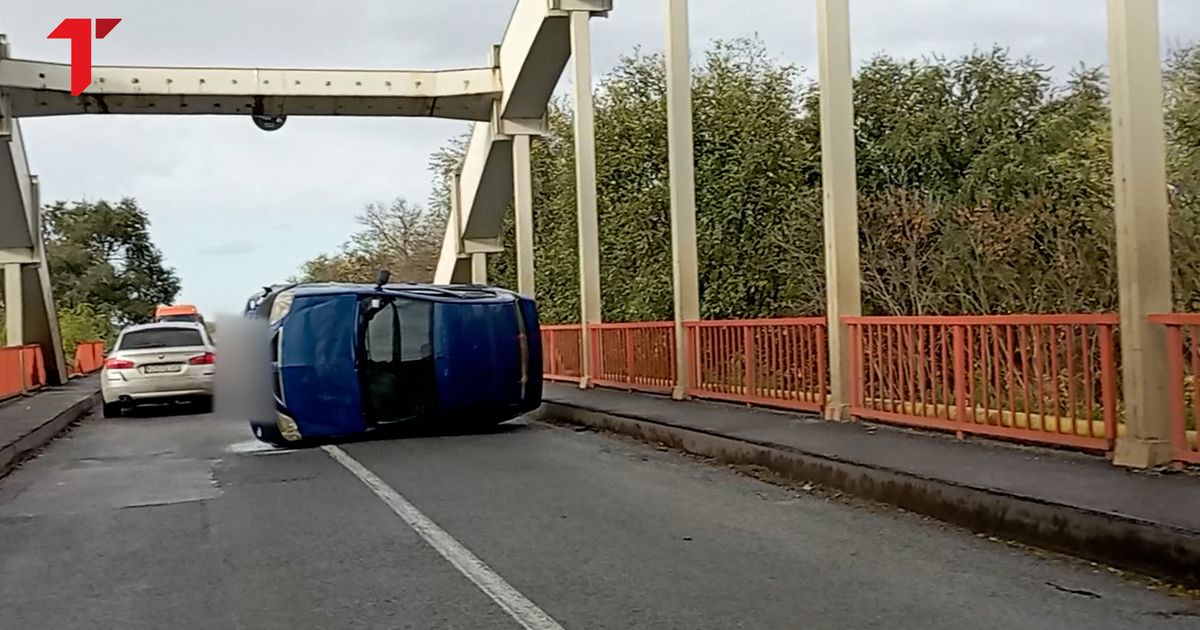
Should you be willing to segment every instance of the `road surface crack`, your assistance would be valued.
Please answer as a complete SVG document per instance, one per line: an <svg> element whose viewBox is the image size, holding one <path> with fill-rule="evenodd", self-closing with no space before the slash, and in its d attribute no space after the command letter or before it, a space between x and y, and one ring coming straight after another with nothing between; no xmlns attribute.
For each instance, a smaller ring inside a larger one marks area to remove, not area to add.
<svg viewBox="0 0 1200 630"><path fill-rule="evenodd" d="M1103 597L1100 594L1084 589L1073 588L1060 585L1050 581L1046 581L1045 584L1062 592L1099 599Z"/></svg>

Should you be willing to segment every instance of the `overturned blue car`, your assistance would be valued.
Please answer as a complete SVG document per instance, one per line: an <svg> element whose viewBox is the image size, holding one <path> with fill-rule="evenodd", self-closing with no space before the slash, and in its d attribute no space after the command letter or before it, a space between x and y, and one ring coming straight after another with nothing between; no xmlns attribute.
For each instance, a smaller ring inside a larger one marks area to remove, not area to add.
<svg viewBox="0 0 1200 630"><path fill-rule="evenodd" d="M291 445L364 434L420 420L443 425L486 425L507 421L540 407L542 393L540 332L535 301L504 289L470 285L388 284L385 273L377 284L301 284L268 286L246 304L245 316L265 321L270 335L271 371L275 418L252 417L251 427L257 439L277 445Z"/></svg>

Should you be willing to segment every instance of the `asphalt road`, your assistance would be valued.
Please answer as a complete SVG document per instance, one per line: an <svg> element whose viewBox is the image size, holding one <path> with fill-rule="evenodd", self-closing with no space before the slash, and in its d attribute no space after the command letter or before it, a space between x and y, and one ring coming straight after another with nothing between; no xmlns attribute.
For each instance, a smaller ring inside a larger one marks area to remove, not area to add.
<svg viewBox="0 0 1200 630"><path fill-rule="evenodd" d="M771 629L776 628L1048 628L1197 628L1196 605L1074 561L1047 559L919 519L785 490L666 452L600 435L519 422L490 434L396 439L300 451L269 451L251 440L244 422L212 416L148 416L88 422L0 482L0 629L376 628L589 628Z"/></svg>

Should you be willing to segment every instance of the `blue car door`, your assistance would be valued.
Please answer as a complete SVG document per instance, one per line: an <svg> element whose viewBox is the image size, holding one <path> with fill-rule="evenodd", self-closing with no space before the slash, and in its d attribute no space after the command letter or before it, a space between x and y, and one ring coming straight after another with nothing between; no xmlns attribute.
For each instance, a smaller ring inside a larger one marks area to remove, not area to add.
<svg viewBox="0 0 1200 630"><path fill-rule="evenodd" d="M365 430L362 411L360 382L357 374L355 355L357 320L357 297L351 294L298 297L283 326L280 352L282 380L282 401L289 414L297 422L303 437L324 437L354 434Z"/></svg>

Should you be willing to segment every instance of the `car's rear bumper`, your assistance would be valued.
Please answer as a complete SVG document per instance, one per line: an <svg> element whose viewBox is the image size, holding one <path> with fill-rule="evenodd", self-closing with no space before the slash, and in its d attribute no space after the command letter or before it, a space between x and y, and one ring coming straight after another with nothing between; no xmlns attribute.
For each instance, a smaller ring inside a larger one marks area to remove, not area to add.
<svg viewBox="0 0 1200 630"><path fill-rule="evenodd" d="M105 403L127 402L129 403L201 398L213 396L214 390L214 375L198 375L179 378L139 379L130 381L104 378L101 383L102 396Z"/></svg>

